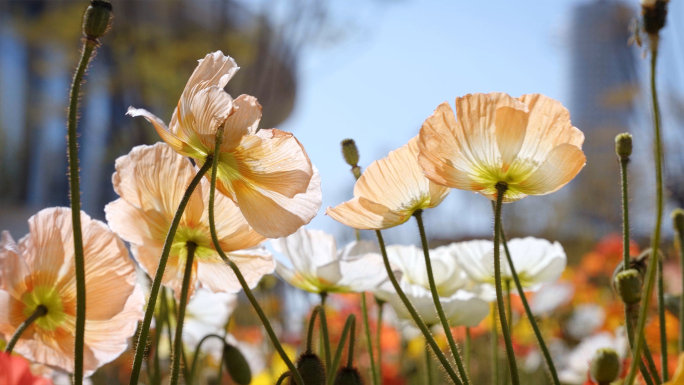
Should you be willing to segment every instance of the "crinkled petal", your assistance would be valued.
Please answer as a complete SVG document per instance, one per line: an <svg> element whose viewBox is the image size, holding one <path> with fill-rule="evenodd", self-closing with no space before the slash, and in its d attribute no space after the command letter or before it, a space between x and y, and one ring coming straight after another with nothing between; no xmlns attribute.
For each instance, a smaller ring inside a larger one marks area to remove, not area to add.
<svg viewBox="0 0 684 385"><path fill-rule="evenodd" d="M215 137L218 128L222 126L233 112L233 98L222 89L216 86L211 87L200 90L193 98L189 107L179 118L179 126L186 139L185 142L197 150L201 155L195 157L202 159L214 151Z"/></svg>
<svg viewBox="0 0 684 385"><path fill-rule="evenodd" d="M550 152L545 160L527 179L519 184L518 189L522 192L529 195L545 195L556 191L572 180L586 164L586 157L580 148L570 144L565 143L556 147Z"/></svg>
<svg viewBox="0 0 684 385"><path fill-rule="evenodd" d="M129 107L127 114L133 117L142 116L151 123L152 123L155 129L162 139L165 142L181 155L195 157L200 155L196 150L187 144L180 138L178 137L167 128L163 121L145 109L137 109L133 107Z"/></svg>
<svg viewBox="0 0 684 385"><path fill-rule="evenodd" d="M262 108L255 97L243 94L234 100L234 104L235 110L233 114L229 116L225 123L224 139L221 146L222 151L228 151L236 147L241 141L244 136L249 135L253 135L257 133L257 128L262 115Z"/></svg>
<svg viewBox="0 0 684 385"><path fill-rule="evenodd" d="M501 167L502 171L506 172L516 158L522 147L524 142L529 115L526 111L518 108L503 106L496 110L495 124L496 130L496 141L501 157Z"/></svg>
<svg viewBox="0 0 684 385"><path fill-rule="evenodd" d="M243 275L249 287L254 289L264 275L272 273L275 268L275 262L271 254L260 246L249 249L228 253L227 257L233 261L238 267ZM217 259L205 260L198 264L198 277L202 286L209 289L214 292L236 293L240 291L241 287L231 268L218 258Z"/></svg>
<svg viewBox="0 0 684 385"><path fill-rule="evenodd" d="M18 247L7 230L2 233L2 239L0 243L0 287L6 294L11 295L16 299L20 299L21 295L27 290L26 283L27 278L30 279L30 271L28 266L20 254ZM9 307L0 306L0 309L9 309ZM6 312L2 312L6 316ZM1 319L0 323L4 323Z"/></svg>

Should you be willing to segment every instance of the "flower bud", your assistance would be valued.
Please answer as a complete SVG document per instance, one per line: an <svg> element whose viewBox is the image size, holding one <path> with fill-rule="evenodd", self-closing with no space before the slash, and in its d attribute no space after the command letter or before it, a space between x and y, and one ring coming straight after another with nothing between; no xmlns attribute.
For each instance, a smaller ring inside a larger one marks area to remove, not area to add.
<svg viewBox="0 0 684 385"><path fill-rule="evenodd" d="M355 168L358 164L359 158L359 154L358 149L353 139L346 139L341 142L343 156L347 164Z"/></svg>
<svg viewBox="0 0 684 385"><path fill-rule="evenodd" d="M676 231L680 233L684 233L684 209L680 208L678 208L672 211L671 217L673 221L673 226L675 230Z"/></svg>
<svg viewBox="0 0 684 385"><path fill-rule="evenodd" d="M635 269L628 269L628 270L619 272L616 276L614 284L619 296L625 304L630 305L638 303L641 299L642 279L640 273Z"/></svg>
<svg viewBox="0 0 684 385"><path fill-rule="evenodd" d="M241 385L248 385L252 380L251 371L248 362L239 350L235 347L227 343L224 343L223 358L223 363L234 383Z"/></svg>
<svg viewBox="0 0 684 385"><path fill-rule="evenodd" d="M666 21L667 11L667 4L670 0L642 0L641 4L642 8L643 26L644 31L650 35L657 35L664 26Z"/></svg>
<svg viewBox="0 0 684 385"><path fill-rule="evenodd" d="M345 366L339 370L334 381L334 385L362 385L363 382L359 373L357 369L353 367L347 367Z"/></svg>
<svg viewBox="0 0 684 385"><path fill-rule="evenodd" d="M112 6L109 1L99 0L91 0L90 6L86 10L83 19L83 35L90 39L97 39L105 35L108 31L111 25L112 16Z"/></svg>
<svg viewBox="0 0 684 385"><path fill-rule="evenodd" d="M631 156L633 147L632 142L632 135L628 133L622 133L617 135L615 139L616 147L616 152L619 158L623 159L627 159Z"/></svg>
<svg viewBox="0 0 684 385"><path fill-rule="evenodd" d="M611 348L603 348L596 351L592 360L590 372L593 379L600 384L608 384L616 380L619 374L621 365L619 356L615 350Z"/></svg>
<svg viewBox="0 0 684 385"><path fill-rule="evenodd" d="M318 385L326 385L326 375L324 366L320 358L314 353L310 352L306 352L299 356L296 366L305 384ZM291 376L291 384L294 383Z"/></svg>

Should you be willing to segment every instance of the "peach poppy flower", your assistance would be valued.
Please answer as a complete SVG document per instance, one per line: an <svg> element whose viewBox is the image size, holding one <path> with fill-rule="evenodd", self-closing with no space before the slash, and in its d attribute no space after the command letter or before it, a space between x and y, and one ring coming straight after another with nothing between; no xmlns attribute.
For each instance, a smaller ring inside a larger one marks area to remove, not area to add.
<svg viewBox="0 0 684 385"><path fill-rule="evenodd" d="M193 158L198 165L203 165L214 152L216 132L221 126L225 127L224 139L221 145L217 181L217 189L236 203L241 209L247 221L256 231L269 238L275 238L290 235L300 227L309 223L317 213L322 201L319 176L303 147L292 134L275 129L258 129L262 109L254 96L242 95L234 100L223 88L239 68L233 59L217 51L202 59L190 78L181 96L168 128L163 121L144 109L129 108L128 115L145 117L155 128L163 140L181 155Z"/></svg>
<svg viewBox="0 0 684 385"><path fill-rule="evenodd" d="M583 133L571 124L569 113L559 102L540 94L528 94L516 99L504 93L470 94L456 99L456 117L448 103L442 103L424 123L420 131L420 148L419 163L428 179L440 185L476 192L496 201L496 184L503 181L509 186L502 201L511 202L529 195L544 195L557 191L575 177L585 164L586 158L581 149L584 138Z"/></svg>
<svg viewBox="0 0 684 385"><path fill-rule="evenodd" d="M117 159L115 165L116 171L112 177L114 189L121 198L105 206L106 218L111 228L131 245L132 253L145 271L151 276L155 274L169 227L184 193L191 180L196 174L196 169L188 159L176 153L166 144L158 143L152 146L145 145L134 147L130 153ZM197 246L194 256L193 273L189 290L190 297L198 280L202 286L214 292L237 292L242 288L233 272L221 259L215 249L210 235L207 206L211 184L204 178L191 197L182 217L173 242L162 283L174 290L176 297L180 296L187 252L187 242L194 242ZM255 286L264 275L272 272L276 266L272 256L262 247L255 247L266 239L249 226L239 208L229 199L217 193L215 201L216 229L221 247L240 268L250 286Z"/></svg>
<svg viewBox="0 0 684 385"><path fill-rule="evenodd" d="M384 229L396 226L408 221L413 213L418 210L435 207L440 204L449 193L450 189L436 184L428 180L424 175L418 163L418 138L414 137L407 144L396 150L390 152L388 156L369 165L354 186L354 198L335 207L326 209L326 214L339 222L354 228L368 230Z"/></svg>
<svg viewBox="0 0 684 385"><path fill-rule="evenodd" d="M49 208L41 211L29 219L29 233L16 244L8 232L3 232L0 248L0 331L8 341L19 326L40 305L47 307L47 314L39 318L23 333L13 350L32 361L72 372L74 368L74 339L76 296L71 212L70 208ZM138 321L142 319L143 293L136 281L135 267L122 241L103 223L81 212L85 262L86 284L86 317L84 363L85 374L90 375L99 367L115 359L128 348L128 339L135 333Z"/></svg>

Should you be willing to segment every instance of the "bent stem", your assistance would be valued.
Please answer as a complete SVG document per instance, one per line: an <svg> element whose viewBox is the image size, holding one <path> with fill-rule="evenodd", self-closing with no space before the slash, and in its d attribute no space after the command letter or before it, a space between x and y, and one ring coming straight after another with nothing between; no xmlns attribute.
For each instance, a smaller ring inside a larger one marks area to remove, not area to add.
<svg viewBox="0 0 684 385"><path fill-rule="evenodd" d="M312 342L314 330L315 320L317 315L320 315L320 326L321 336L323 340L322 344L323 344L324 357L326 368L330 367L331 363L331 351L328 331L327 326L327 322L325 314L324 307L319 305L314 308L309 324L308 333L307 348L306 352L311 354L312 350Z"/></svg>
<svg viewBox="0 0 684 385"><path fill-rule="evenodd" d="M365 292L360 293L361 297L361 306L363 321L365 335L366 341L366 345L369 356L370 363L371 375L372 384L379 385L377 380L377 376L374 357L372 345L371 335L369 322L368 315L366 295Z"/></svg>
<svg viewBox="0 0 684 385"><path fill-rule="evenodd" d="M154 313L157 297L174 238L182 216L187 204L195 189L211 166L211 162L205 162L190 183L183 196L169 228L162 252L152 285L150 290L150 294L143 321L143 323L138 340L130 381L130 385L137 385L145 352L146 343L151 323Z"/></svg>
<svg viewBox="0 0 684 385"><path fill-rule="evenodd" d="M392 270L387 253L383 237L380 230L376 230L376 234L386 270L388 274L390 281L401 300L409 312L412 318L421 331L443 367L451 379L455 384L462 385L461 379L458 376L435 341L430 331L417 312L400 286Z"/></svg>
<svg viewBox="0 0 684 385"><path fill-rule="evenodd" d="M332 362L331 366L328 371L327 379L326 383L329 385L333 384L342 354L346 339L347 339L347 335L351 330L351 334L349 340L349 345L350 355L348 359L348 366L351 366L350 362L353 358L353 345L355 325L355 316L352 314L350 314L347 319L341 335L339 344L334 358Z"/></svg>
<svg viewBox="0 0 684 385"><path fill-rule="evenodd" d="M10 354L12 353L14 347L24 332L34 321L43 316L47 314L48 308L43 305L38 305L34 311L23 323L19 325L15 332L12 336L5 349L5 353Z"/></svg>
<svg viewBox="0 0 684 385"><path fill-rule="evenodd" d="M67 132L70 193L73 235L74 261L76 284L76 310L74 360L74 385L80 385L83 381L84 344L84 339L86 316L86 281L80 212L80 190L77 133L78 105L81 85L87 68L93 53L98 44L96 40L85 39L82 53L72 84L69 97L68 122Z"/></svg>
<svg viewBox="0 0 684 385"><path fill-rule="evenodd" d="M501 215L503 199L507 188L507 184L499 181L496 186L497 192L497 197L494 218L494 264L495 282L498 310L502 333L505 343L511 379L514 385L519 385L518 372L511 338L506 316L502 285L500 251Z"/></svg>
<svg viewBox="0 0 684 385"><path fill-rule="evenodd" d="M212 338L218 338L225 346L225 342L224 338L216 334L208 334L201 339L196 347L194 357L191 366L189 374L190 383L192 383L192 380L194 377L196 366L199 356L201 347L205 340ZM220 362L219 368L222 369L222 365L223 359Z"/></svg>
<svg viewBox="0 0 684 385"><path fill-rule="evenodd" d="M187 255L181 291L180 303L178 308L178 312L176 318L176 328L173 348L172 353L173 360L172 365L172 370L170 380L170 385L175 385L178 383L180 370L182 351L182 335L184 320L186 309L189 289L192 273L194 260L194 256L197 245L193 242L188 242L186 246L187 250Z"/></svg>
<svg viewBox="0 0 684 385"><path fill-rule="evenodd" d="M663 209L663 187L662 164L662 146L660 128L660 116L656 85L656 69L658 50L656 39L652 39L650 80L651 94L653 108L654 130L654 141L653 145L654 149L656 180L656 210L654 230L651 241L651 258L648 269L646 283L643 288L642 301L637 324L635 343L629 373L624 385L633 385L636 375L636 369L644 343L644 334L650 300L653 292L659 256L659 246L661 234L661 228Z"/></svg>
<svg viewBox="0 0 684 385"><path fill-rule="evenodd" d="M550 353L539 328L534 315L531 310L523 288L516 270L507 243L507 241L502 225L500 229L501 235L501 239L505 253L516 288L524 307L527 316L545 360L548 370L551 375L554 385L560 385L560 383L557 372Z"/></svg>
<svg viewBox="0 0 684 385"><path fill-rule="evenodd" d="M236 264L227 257L220 245L216 230L215 221L214 205L215 201L216 179L220 146L223 139L224 125L217 130L216 136L214 154L210 163L208 158L203 167L208 166L212 167L210 192L209 201L209 221L211 237L215 248L224 262L232 269L245 293L261 321L274 347L287 366L296 383L300 385L305 385L303 380L295 365L289 357L280 343L268 319Z"/></svg>
<svg viewBox="0 0 684 385"><path fill-rule="evenodd" d="M440 300L440 296L436 286L431 263L427 238L422 217L422 210L416 210L413 215L417 221L422 245L428 279L433 301L446 336L453 356L457 365L459 373L464 385L469 385L469 380L460 355L460 352L451 332L451 328L445 314Z"/></svg>

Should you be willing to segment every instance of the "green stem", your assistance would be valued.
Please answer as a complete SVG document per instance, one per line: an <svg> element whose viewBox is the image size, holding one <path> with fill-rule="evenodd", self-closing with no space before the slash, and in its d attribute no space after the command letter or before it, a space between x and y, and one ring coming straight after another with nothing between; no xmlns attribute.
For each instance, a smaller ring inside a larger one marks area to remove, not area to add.
<svg viewBox="0 0 684 385"><path fill-rule="evenodd" d="M311 317L309 322L308 329L307 338L306 353L310 354L311 352L312 354L312 344L315 321L317 314L319 310L317 306L316 308L313 309Z"/></svg>
<svg viewBox="0 0 684 385"><path fill-rule="evenodd" d="M631 349L634 350L634 325L638 316L638 304L636 305L625 305L626 321L628 340ZM641 358L639 360L639 368L643 378L647 385L654 385L654 382L648 368ZM652 371L655 366L655 364L650 354L650 349L644 349L644 356ZM655 376L656 382L660 381L656 372Z"/></svg>
<svg viewBox="0 0 684 385"><path fill-rule="evenodd" d="M284 373L278 378L278 379L275 385L280 385L285 383L285 380L291 377L291 373L289 371Z"/></svg>
<svg viewBox="0 0 684 385"><path fill-rule="evenodd" d="M67 136L68 146L69 177L73 235L74 261L76 284L76 309L75 332L74 365L74 385L80 385L83 381L84 341L86 314L86 281L80 210L80 192L78 146L77 133L78 105L81 85L90 60L97 46L97 40L85 39L81 57L71 87L69 99Z"/></svg>
<svg viewBox="0 0 684 385"><path fill-rule="evenodd" d="M627 166L629 162L629 158L620 158L621 174L622 202L623 228L623 269L626 270L630 269L630 236L629 213L628 179Z"/></svg>
<svg viewBox="0 0 684 385"><path fill-rule="evenodd" d="M497 197L494 218L494 264L495 284L497 299L497 303L502 333L505 343L511 379L514 385L520 384L513 346L507 321L504 305L502 284L501 271L500 249L501 231L501 215L503 199L508 186L505 183L500 182L496 184L497 192Z"/></svg>
<svg viewBox="0 0 684 385"><path fill-rule="evenodd" d="M660 333L661 361L662 379L663 383L669 381L667 345L667 337L666 324L664 300L663 266L662 260L658 260L658 305Z"/></svg>
<svg viewBox="0 0 684 385"><path fill-rule="evenodd" d="M528 319L532 327L540 348L546 362L547 368L551 376L554 385L560 385L560 383L557 372L550 353L537 323L534 315L531 310L523 288L513 262L512 257L507 242L503 227L500 228L501 235L501 239L507 260L510 267L511 274L517 290L522 302Z"/></svg>
<svg viewBox="0 0 684 385"><path fill-rule="evenodd" d="M186 206L195 189L211 166L211 164L208 160L200 169L190 183L184 194L172 221L171 225L168 231L162 252L152 285L150 290L150 294L143 321L143 325L141 329L136 350L130 381L130 385L137 385L139 381L139 377L143 359L145 355L145 348L152 318L154 314L157 296L159 292L164 272L168 259L173 241L182 216Z"/></svg>
<svg viewBox="0 0 684 385"><path fill-rule="evenodd" d="M470 364L471 352L470 354L471 346L471 334L470 327L465 327L465 352L464 357L466 369L469 377L471 375Z"/></svg>
<svg viewBox="0 0 684 385"><path fill-rule="evenodd" d="M152 377L150 379L153 384L157 384L161 383L161 370L159 357L158 350L164 323L163 315L160 307L160 311L155 313L155 331L153 345L154 343L154 355L153 360L154 374L153 378L149 373L149 352L147 357L148 363L148 376Z"/></svg>
<svg viewBox="0 0 684 385"><path fill-rule="evenodd" d="M319 310L319 319L321 332L323 341L324 353L324 357L326 368L330 367L332 358L330 342L329 334L327 324L327 319L325 313L324 307L322 305L316 306Z"/></svg>
<svg viewBox="0 0 684 385"><path fill-rule="evenodd" d="M682 276L682 290L680 296L679 321L679 352L680 354L684 352L684 231L681 229L675 229L676 234L679 240L679 252L680 268Z"/></svg>
<svg viewBox="0 0 684 385"><path fill-rule="evenodd" d="M377 355L377 384L383 384L382 369L382 325L384 301L381 300L375 297L377 309L377 319L376 323L377 325L376 337Z"/></svg>
<svg viewBox="0 0 684 385"><path fill-rule="evenodd" d="M427 237L422 217L422 210L416 210L413 215L417 222L421 240L428 278L430 288L434 304L451 350L453 356L457 365L460 377L465 385L469 385L470 382L463 364L458 347L455 341L441 303L439 293L437 289L432 268Z"/></svg>
<svg viewBox="0 0 684 385"><path fill-rule="evenodd" d="M662 148L660 128L660 116L656 85L656 69L658 49L656 39L652 39L651 58L651 70L650 79L651 93L653 108L654 130L654 149L656 180L656 208L655 223L651 243L651 258L648 269L646 283L643 289L642 301L636 330L635 347L633 351L633 358L625 385L633 385L636 375L636 369L644 343L644 333L647 319L649 304L653 291L659 256L659 246L661 234L661 228L663 209L663 187L662 164Z"/></svg>
<svg viewBox="0 0 684 385"><path fill-rule="evenodd" d="M373 385L380 385L377 381L377 376L374 357L372 345L371 334L368 316L367 303L366 296L365 292L360 293L361 297L361 306L363 321L365 335L366 341L366 345L370 360L371 378Z"/></svg>
<svg viewBox="0 0 684 385"><path fill-rule="evenodd" d="M347 361L346 368L353 368L353 359L354 353L355 335L356 337L355 328L355 315L353 319L352 317L352 325L350 330L348 348L348 356Z"/></svg>
<svg viewBox="0 0 684 385"><path fill-rule="evenodd" d="M449 376L455 384L462 385L461 379L458 376L450 364L434 339L429 329L420 317L419 315L402 289L393 272L390 264L381 230L376 230L376 234L386 270L389 278L395 290L414 321L421 331L432 349Z"/></svg>
<svg viewBox="0 0 684 385"><path fill-rule="evenodd" d="M492 375L492 385L499 385L500 381L499 378L499 353L498 332L497 305L495 302L491 311L491 321L492 325L491 334Z"/></svg>
<svg viewBox="0 0 684 385"><path fill-rule="evenodd" d="M333 384L341 358L346 339L348 334L351 330L352 335L354 334L355 324L355 316L352 314L350 314L347 319L340 338L340 341L330 368L329 369L326 383L329 385ZM350 337L350 344L352 341Z"/></svg>
<svg viewBox="0 0 684 385"><path fill-rule="evenodd" d="M182 340L182 334L190 284L191 280L194 261L194 256L197 245L192 242L188 242L186 246L187 250L187 254L185 267L181 291L180 303L178 308L178 312L176 318L176 328L174 342L174 346L172 352L172 357L173 361L171 366L172 370L170 380L170 385L175 385L178 383L180 371L182 350L183 349Z"/></svg>
<svg viewBox="0 0 684 385"><path fill-rule="evenodd" d="M211 184L209 200L209 219L210 231L214 247L219 254L222 260L232 269L245 293L261 321L272 343L294 378L296 384L304 385L303 380L295 365L289 357L280 343L268 319L236 264L226 256L222 249L216 232L214 206L215 201L216 177L218 168L219 152L223 136L224 125L217 130L216 136L214 153L211 164L208 159L202 167L211 166L212 170L211 177Z"/></svg>
<svg viewBox="0 0 684 385"><path fill-rule="evenodd" d="M506 280L505 284L506 288L506 306L508 317L508 324L509 330L512 330L512 325L513 321L511 296L511 282L510 280Z"/></svg>
<svg viewBox="0 0 684 385"><path fill-rule="evenodd" d="M5 349L5 353L11 354L15 345L18 341L25 330L37 319L47 314L48 308L43 305L39 305L29 317L22 323L21 323L12 336Z"/></svg>
<svg viewBox="0 0 684 385"><path fill-rule="evenodd" d="M205 340L212 338L216 338L220 340L224 345L225 343L224 337L214 334L208 334L201 339L195 349L195 351L189 374L190 381L188 385L191 384L194 377L196 366L201 351L201 347ZM222 365L223 360L222 359L219 366L223 366Z"/></svg>
<svg viewBox="0 0 684 385"><path fill-rule="evenodd" d="M433 385L432 368L429 344L425 343L425 357L427 384L429 385Z"/></svg>

